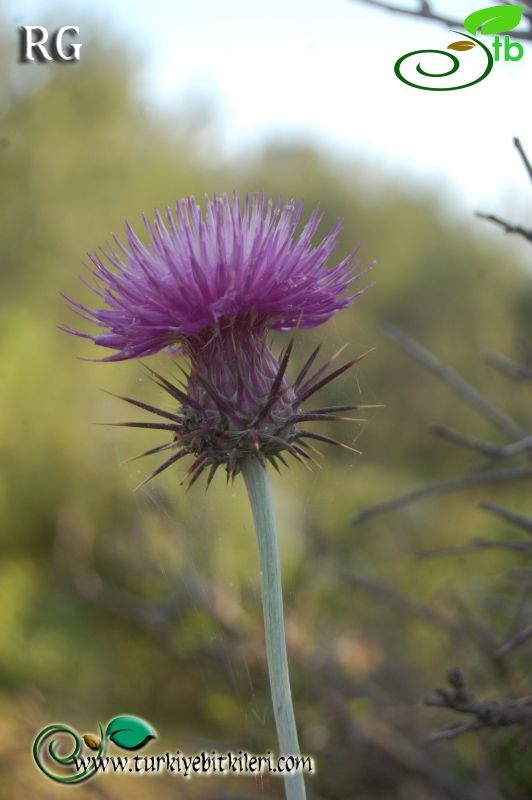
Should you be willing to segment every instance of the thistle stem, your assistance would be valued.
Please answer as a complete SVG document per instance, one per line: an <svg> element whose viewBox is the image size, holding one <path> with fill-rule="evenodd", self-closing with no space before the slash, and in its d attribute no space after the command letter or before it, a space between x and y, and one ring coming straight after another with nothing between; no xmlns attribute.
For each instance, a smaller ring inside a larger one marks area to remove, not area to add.
<svg viewBox="0 0 532 800"><path fill-rule="evenodd" d="M300 755L290 687L285 636L280 561L277 540L277 536L271 492L266 470L256 457L248 457L242 463L241 467L249 498L254 520L258 543L260 563L262 596L267 656L271 693L280 751L280 755ZM304 780L301 772L283 775L287 800L305 800L306 796Z"/></svg>

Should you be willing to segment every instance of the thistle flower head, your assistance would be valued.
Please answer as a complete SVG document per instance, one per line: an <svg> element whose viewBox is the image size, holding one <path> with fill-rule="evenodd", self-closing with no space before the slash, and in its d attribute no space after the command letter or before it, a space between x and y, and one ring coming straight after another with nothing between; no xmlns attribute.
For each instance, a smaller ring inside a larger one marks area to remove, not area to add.
<svg viewBox="0 0 532 800"><path fill-rule="evenodd" d="M150 478L188 453L196 456L188 474L193 481L208 467L210 481L220 464L234 477L242 460L252 454L277 466L285 450L300 460L310 459L308 438L337 442L302 428L302 422L334 418L337 411L358 406L346 406L302 411L299 405L324 384L355 363L351 362L322 378L326 365L309 375L318 350L314 352L292 385L287 381L286 372L292 341L278 360L267 345L268 329L314 328L362 294L345 294L353 281L364 273L356 273L355 252L333 267L328 265L341 226L337 223L318 244L313 243L322 215L316 208L297 236L303 203L276 204L256 195L241 204L237 196L207 199L204 215L193 197L180 201L163 215L156 211L153 223L145 219L149 244L143 244L130 227L126 226L127 247L113 236L114 244L89 255L95 290L105 307L93 309L68 299L75 312L104 330L93 336L66 327L67 331L93 340L96 344L118 351L102 360L111 361L149 355L166 348L177 349L191 361L182 387L153 373L154 380L180 405L178 412L168 412L125 397L129 402L164 418L164 422L126 423L135 427L159 428L173 434L170 442L147 452L173 451Z"/></svg>
<svg viewBox="0 0 532 800"><path fill-rule="evenodd" d="M335 266L328 266L328 260L335 248L340 228L339 222L318 244L312 244L322 217L318 209L314 210L300 234L295 236L302 215L303 203L274 204L257 195L242 204L235 193L230 201L227 196L207 198L204 215L193 197L177 202L173 213L168 207L164 216L157 210L153 222L144 219L149 241L144 245L128 223L126 227L126 247L115 236L111 245L89 255L91 272L96 280L94 290L105 305L101 308L91 308L69 300L74 310L100 327L104 332L93 335L69 331L93 340L96 344L118 351L105 360L119 360L149 355L172 345L179 345L210 329L240 320L244 329L249 325L283 329L315 327L351 303L356 295L342 296L356 277L355 252Z"/></svg>

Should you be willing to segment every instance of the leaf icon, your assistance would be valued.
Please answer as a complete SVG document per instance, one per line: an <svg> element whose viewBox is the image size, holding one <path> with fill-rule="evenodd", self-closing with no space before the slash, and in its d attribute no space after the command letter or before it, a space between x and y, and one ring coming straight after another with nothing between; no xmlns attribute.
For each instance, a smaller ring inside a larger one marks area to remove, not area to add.
<svg viewBox="0 0 532 800"><path fill-rule="evenodd" d="M516 27L521 20L523 6L516 6L500 5L479 10L467 16L464 22L464 28L473 35L478 31L485 35L503 33Z"/></svg>
<svg viewBox="0 0 532 800"><path fill-rule="evenodd" d="M447 48L448 49L459 51L465 51L474 48L475 44L473 42L466 40L460 40L449 45Z"/></svg>
<svg viewBox="0 0 532 800"><path fill-rule="evenodd" d="M137 750L141 748L151 739L156 738L156 734L154 730L145 720L132 716L117 716L109 722L104 736L109 739L115 744L120 747L127 750Z"/></svg>

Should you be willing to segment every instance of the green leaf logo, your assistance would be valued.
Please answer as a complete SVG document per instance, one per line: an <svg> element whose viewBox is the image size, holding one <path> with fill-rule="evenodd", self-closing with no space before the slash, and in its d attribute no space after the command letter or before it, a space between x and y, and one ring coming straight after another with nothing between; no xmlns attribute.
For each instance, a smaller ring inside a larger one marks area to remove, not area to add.
<svg viewBox="0 0 532 800"><path fill-rule="evenodd" d="M106 739L110 739L113 743L123 749L130 750L137 750L141 748L151 739L156 738L156 734L152 727L144 720L133 716L119 716L110 721L105 732Z"/></svg>
<svg viewBox="0 0 532 800"><path fill-rule="evenodd" d="M525 8L521 6L516 6L500 5L479 10L467 16L464 22L464 28L473 35L479 32L486 35L504 33L516 27L521 20L522 12Z"/></svg>

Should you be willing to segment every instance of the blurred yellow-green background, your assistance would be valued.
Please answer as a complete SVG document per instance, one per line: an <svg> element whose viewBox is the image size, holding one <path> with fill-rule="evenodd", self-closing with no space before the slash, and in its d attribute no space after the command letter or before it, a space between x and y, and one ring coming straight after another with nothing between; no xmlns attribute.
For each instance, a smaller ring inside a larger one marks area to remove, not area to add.
<svg viewBox="0 0 532 800"><path fill-rule="evenodd" d="M160 734L149 752L243 749L258 753L276 749L264 654L258 562L252 525L241 480L228 487L220 474L206 494L201 481L185 493L181 465L135 491L155 463L123 461L161 440L143 432L93 424L131 419L131 411L101 389L161 402L138 362L107 365L86 360L101 356L89 342L64 335L56 326L76 323L59 294L90 299L79 279L85 254L122 229L126 218L139 228L140 215L185 195L237 190L306 198L306 207L323 206L326 226L342 216L341 257L360 241L363 262L376 261L369 293L322 328L299 334L293 370L320 341L327 356L346 343L349 357L377 348L357 369L321 392L324 403L381 403L384 407L366 412L367 423L335 429L339 439L363 451L363 456L325 448L320 470L295 466L281 477L272 476L281 540L289 654L302 751L317 758L318 775L308 780L309 796L329 800L526 799L532 791L531 759L517 750L515 729L489 731L427 746L426 736L452 720L451 714L425 707L422 701L457 663L481 698L526 687L526 652L519 651L499 670L489 653L530 610L529 596L506 578L507 570L526 567L526 554L498 549L426 559L418 551L463 544L475 538L516 539L510 526L478 510L478 501L489 499L525 513L530 511L530 481L510 482L436 497L354 526L349 517L361 508L407 490L467 473L482 457L439 441L426 430L434 420L500 444L509 440L447 386L421 369L381 332L380 322L393 322L450 365L526 429L530 421L530 389L488 366L483 353L492 349L518 360L518 339L531 341L532 287L526 248L474 216L476 196L450 182L440 195L421 162L410 179L407 159L396 163L307 130L259 129L252 147L229 147L211 100L189 86L178 104L150 103L142 66L148 56L128 32L117 13L112 32L104 24L114 9L70 7L65 22L85 25L79 65L17 64L15 26L62 20L60 9L36 4L18 10L6 3L1 33L0 180L0 533L0 796L11 799L77 796L91 798L281 798L278 779L101 776L80 787L59 787L37 772L29 751L39 729L52 722L64 721L85 734L121 712L146 717ZM489 194L490 210L526 216L525 204L503 184ZM507 157L518 158L508 137L492 155L493 183ZM434 169L453 171L453 160L440 143L432 154ZM388 101L391 138L399 116L391 88ZM264 42L252 57L276 59L273 43ZM167 375L174 368L167 356L148 361ZM334 96L339 109L357 101L342 90ZM372 109L358 107L358 128ZM362 10L346 3L355 20ZM443 128L459 123L442 117ZM471 116L479 111L471 94Z"/></svg>

